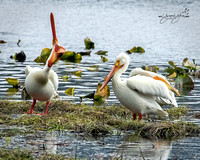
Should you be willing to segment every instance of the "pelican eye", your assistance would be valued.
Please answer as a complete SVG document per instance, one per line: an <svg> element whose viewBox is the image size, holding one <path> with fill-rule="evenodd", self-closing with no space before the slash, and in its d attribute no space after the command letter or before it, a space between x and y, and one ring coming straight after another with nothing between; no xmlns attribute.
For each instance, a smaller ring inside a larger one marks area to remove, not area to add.
<svg viewBox="0 0 200 160"><path fill-rule="evenodd" d="M116 67L119 66L120 60L118 60L115 64Z"/></svg>
<svg viewBox="0 0 200 160"><path fill-rule="evenodd" d="M58 58L59 58L65 53L58 53Z"/></svg>

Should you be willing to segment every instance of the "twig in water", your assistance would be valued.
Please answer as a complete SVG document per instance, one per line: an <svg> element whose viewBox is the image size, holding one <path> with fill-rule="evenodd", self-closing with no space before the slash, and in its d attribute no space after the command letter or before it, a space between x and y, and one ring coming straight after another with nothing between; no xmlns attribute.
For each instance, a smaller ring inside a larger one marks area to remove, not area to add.
<svg viewBox="0 0 200 160"><path fill-rule="evenodd" d="M140 153L143 160L145 160L144 156L140 147L139 146Z"/></svg>

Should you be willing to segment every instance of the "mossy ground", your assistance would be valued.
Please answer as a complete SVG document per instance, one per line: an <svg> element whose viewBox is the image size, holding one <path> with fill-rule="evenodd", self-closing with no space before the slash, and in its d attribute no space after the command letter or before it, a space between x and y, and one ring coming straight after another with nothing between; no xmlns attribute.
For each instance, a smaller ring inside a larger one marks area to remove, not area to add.
<svg viewBox="0 0 200 160"><path fill-rule="evenodd" d="M127 130L125 131L133 130L136 135L144 137L150 137L167 138L185 136L192 136L199 135L200 131L200 127L191 123L177 121L177 122L172 121L168 120L158 121L149 121L145 120L139 121L132 121L132 114L129 110L122 106L105 106L103 107L87 106L83 104L77 105L72 104L67 101L52 101L49 108L48 115L46 116L42 116L34 114L30 115L22 113L29 111L32 102L28 101L16 102L4 101L0 101L0 124L12 125L23 126L27 126L31 131L40 130L66 130L74 132L80 132L97 136L105 134L111 134L115 130L122 131ZM188 109L183 107L173 108L167 110L169 114L172 119L177 118L187 113ZM38 102L34 109L35 113L44 112L45 108L45 103ZM17 114L17 117L13 117L12 114ZM12 135L15 133L8 133ZM5 135L2 132L1 135Z"/></svg>
<svg viewBox="0 0 200 160"><path fill-rule="evenodd" d="M14 149L10 150L2 149L0 147L0 160L33 160L37 158L33 156L31 152L32 151L22 151L18 148L19 149ZM74 158L67 158L63 156L57 155L50 155L46 154L44 155L43 155L39 158L36 159L41 160L74 160Z"/></svg>
<svg viewBox="0 0 200 160"><path fill-rule="evenodd" d="M103 107L87 106L83 104L75 105L67 101L52 101L49 107L48 116L42 116L35 114L29 115L24 113L30 109L31 103L30 101L13 102L1 100L0 103L0 124L10 126L16 126L16 129L6 129L0 131L0 136L5 138L9 144L10 137L14 136L18 134L23 134L32 133L43 130L47 131L56 130L60 131L65 130L92 135L99 136L107 134L111 134L115 131L120 134L121 132L128 131L132 133L136 136L148 138L162 138L166 139L177 138L185 136L195 136L199 135L200 131L200 127L192 123L188 123L179 121L171 121L177 119L182 116L187 114L188 109L183 107L175 108L168 109L169 116L171 120L158 120L154 121L147 119L140 121L132 121L132 114L129 110L122 106L105 106ZM4 149L0 149L0 159L26 159L31 160L37 158L32 155L31 151L20 151L20 149L8 150ZM39 159L65 159L70 160L75 158L67 158L62 156L56 155L42 155ZM35 113L44 112L45 108L46 108L45 103L38 102L34 109ZM26 126L26 130L17 127L23 127Z"/></svg>

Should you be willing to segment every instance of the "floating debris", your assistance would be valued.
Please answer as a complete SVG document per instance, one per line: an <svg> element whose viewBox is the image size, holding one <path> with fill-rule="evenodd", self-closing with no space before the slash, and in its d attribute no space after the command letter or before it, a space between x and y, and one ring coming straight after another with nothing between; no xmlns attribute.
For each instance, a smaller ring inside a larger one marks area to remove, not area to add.
<svg viewBox="0 0 200 160"><path fill-rule="evenodd" d="M107 52L108 54L108 51L104 51L100 50L98 51L94 54L101 55L106 55Z"/></svg>
<svg viewBox="0 0 200 160"><path fill-rule="evenodd" d="M21 42L20 38L17 43L18 46L20 46L19 43Z"/></svg>
<svg viewBox="0 0 200 160"><path fill-rule="evenodd" d="M84 48L89 50L90 49L94 49L95 47L94 46L94 42L91 41L90 38L89 39L88 37L84 39L85 46L86 47Z"/></svg>
<svg viewBox="0 0 200 160"><path fill-rule="evenodd" d="M0 40L0 44L7 43L6 41L2 40Z"/></svg>
<svg viewBox="0 0 200 160"><path fill-rule="evenodd" d="M69 95L74 96L74 94L75 88L69 88L65 91L66 95Z"/></svg>
<svg viewBox="0 0 200 160"><path fill-rule="evenodd" d="M24 51L20 51L22 52L16 53L15 52L14 56L10 56L10 58L16 60L20 62L24 62L26 59L26 53L25 55Z"/></svg>

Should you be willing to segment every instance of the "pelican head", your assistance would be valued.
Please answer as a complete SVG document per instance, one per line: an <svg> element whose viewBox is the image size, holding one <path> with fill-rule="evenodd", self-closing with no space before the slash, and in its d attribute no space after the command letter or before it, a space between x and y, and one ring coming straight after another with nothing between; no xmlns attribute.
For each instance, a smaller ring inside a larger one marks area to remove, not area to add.
<svg viewBox="0 0 200 160"><path fill-rule="evenodd" d="M129 63L129 57L127 53L123 52L121 53L116 57L116 61L112 69L108 75L105 79L105 80L101 88L100 87L100 91L105 87L112 77L116 74L120 75L124 72L125 72L128 67Z"/></svg>
<svg viewBox="0 0 200 160"><path fill-rule="evenodd" d="M58 40L56 34L55 24L53 12L52 14L51 12L50 17L51 24L53 39L52 43L53 45L53 50L51 56L48 61L48 66L49 68L52 67L53 64L58 60L59 60L59 59L63 54L64 53L66 52L65 48L60 45L59 46Z"/></svg>

